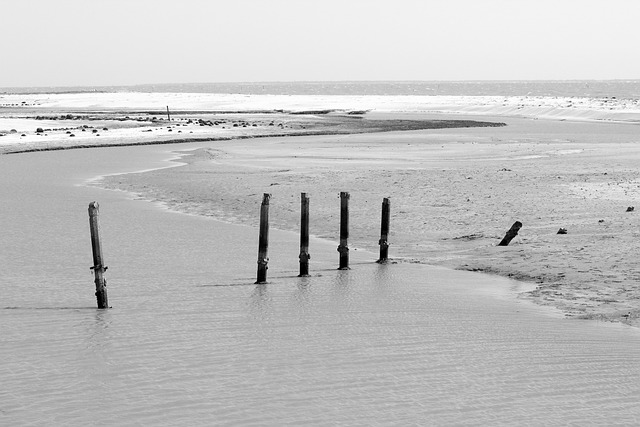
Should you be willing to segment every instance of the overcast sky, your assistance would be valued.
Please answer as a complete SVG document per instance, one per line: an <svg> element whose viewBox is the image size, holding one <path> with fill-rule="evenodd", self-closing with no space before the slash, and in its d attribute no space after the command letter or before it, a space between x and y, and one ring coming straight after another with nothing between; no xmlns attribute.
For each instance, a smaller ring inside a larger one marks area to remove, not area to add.
<svg viewBox="0 0 640 427"><path fill-rule="evenodd" d="M0 0L0 86L109 85L148 83L353 80L633 79L640 79L640 0L226 0Z"/></svg>

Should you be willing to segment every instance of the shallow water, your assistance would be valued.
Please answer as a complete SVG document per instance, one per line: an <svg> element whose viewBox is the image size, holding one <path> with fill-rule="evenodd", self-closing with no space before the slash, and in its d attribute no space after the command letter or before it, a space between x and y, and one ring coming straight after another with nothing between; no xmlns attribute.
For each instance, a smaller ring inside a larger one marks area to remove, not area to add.
<svg viewBox="0 0 640 427"><path fill-rule="evenodd" d="M209 219L168 212L149 202L130 200L126 194L77 185L96 175L160 167L171 146L98 149L0 156L0 218L3 228L0 250L0 383L0 425L292 425L309 424L392 425L637 424L640 420L640 360L637 354L640 336L636 329L614 325L565 320L548 311L513 298L519 283L493 277L408 264L377 266L374 254L353 251L351 271L336 271L337 244L312 241L312 278L297 278L297 235L271 230L269 285L254 286L257 252L257 230L224 224ZM92 200L99 200L111 310L95 310L87 209Z"/></svg>

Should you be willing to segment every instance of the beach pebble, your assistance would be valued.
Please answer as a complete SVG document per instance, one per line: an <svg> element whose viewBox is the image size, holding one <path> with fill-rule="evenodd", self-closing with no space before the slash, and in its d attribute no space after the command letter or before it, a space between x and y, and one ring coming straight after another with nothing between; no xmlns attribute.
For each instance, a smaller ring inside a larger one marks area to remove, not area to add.
<svg viewBox="0 0 640 427"><path fill-rule="evenodd" d="M630 212L634 211L634 207L632 206L628 207L627 206L626 212Z"/></svg>
<svg viewBox="0 0 640 427"><path fill-rule="evenodd" d="M567 234L567 229L565 228L560 228L557 233L558 234Z"/></svg>

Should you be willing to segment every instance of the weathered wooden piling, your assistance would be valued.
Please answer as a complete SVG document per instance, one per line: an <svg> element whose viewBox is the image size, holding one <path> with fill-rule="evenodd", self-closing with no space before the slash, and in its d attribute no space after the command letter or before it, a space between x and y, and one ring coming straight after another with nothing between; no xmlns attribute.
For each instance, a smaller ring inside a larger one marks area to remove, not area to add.
<svg viewBox="0 0 640 427"><path fill-rule="evenodd" d="M171 121L170 113L169 108L167 105L166 107L168 119L168 121Z"/></svg>
<svg viewBox="0 0 640 427"><path fill-rule="evenodd" d="M261 205L259 238L257 279L256 284L266 284L268 264L268 256L267 258L268 250L269 228L269 204L271 195L267 193L263 193L263 200Z"/></svg>
<svg viewBox="0 0 640 427"><path fill-rule="evenodd" d="M517 236L519 231L522 226L522 224L520 221L516 221L512 226L507 232L505 236L502 240L498 245L499 246L508 246L511 240Z"/></svg>
<svg viewBox="0 0 640 427"><path fill-rule="evenodd" d="M348 192L341 192L340 195L341 203L340 226L340 243L337 249L340 254L339 263L339 270L349 270L349 250L348 246L349 228L349 202L350 196Z"/></svg>
<svg viewBox="0 0 640 427"><path fill-rule="evenodd" d="M97 202L91 202L88 208L91 237L93 257L93 267L90 268L94 271L97 303L99 309L104 309L108 308L108 301L106 285L106 280L104 277L104 272L108 269L104 264L100 237L100 233L98 217L99 213L99 206Z"/></svg>
<svg viewBox="0 0 640 427"><path fill-rule="evenodd" d="M300 272L299 277L305 277L309 276L309 261L310 257L309 250L309 198L306 193L301 193L301 221L300 244L300 252L299 256L300 268Z"/></svg>
<svg viewBox="0 0 640 427"><path fill-rule="evenodd" d="M389 198L383 198L382 206L381 223L381 236L379 241L380 251L380 256L377 262L380 263L384 263L388 261L388 237L390 225L390 202Z"/></svg>

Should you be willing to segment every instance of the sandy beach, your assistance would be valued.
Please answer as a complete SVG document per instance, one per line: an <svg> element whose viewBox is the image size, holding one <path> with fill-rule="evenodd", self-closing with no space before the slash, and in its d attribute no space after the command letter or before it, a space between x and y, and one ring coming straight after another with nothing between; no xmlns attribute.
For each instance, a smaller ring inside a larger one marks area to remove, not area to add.
<svg viewBox="0 0 640 427"><path fill-rule="evenodd" d="M640 273L637 266L638 240L637 202L640 197L640 147L637 134L640 108L635 100L543 97L421 97L255 96L196 94L43 94L39 95L0 95L0 152L189 141L211 141L208 147L179 154L182 166L138 174L114 175L93 183L98 186L132 192L140 198L159 202L174 210L208 216L233 223L256 225L261 193L272 193L272 226L294 232L298 227L300 191L311 195L311 229L315 236L338 241L339 191L351 193L351 249L377 250L381 198L392 198L390 252L394 262L423 263L505 276L535 284L536 289L521 296L559 309L568 317L598 319L640 325ZM524 223L520 233L506 248L496 246L514 221ZM169 104L171 119L165 114ZM563 227L567 234L556 234Z"/></svg>

